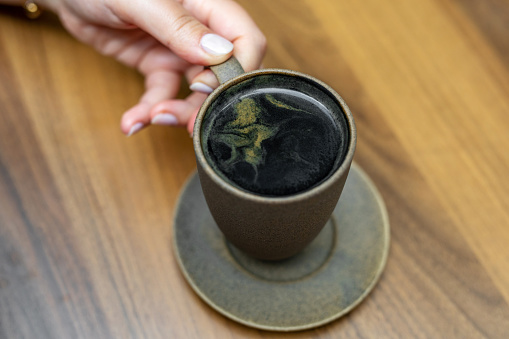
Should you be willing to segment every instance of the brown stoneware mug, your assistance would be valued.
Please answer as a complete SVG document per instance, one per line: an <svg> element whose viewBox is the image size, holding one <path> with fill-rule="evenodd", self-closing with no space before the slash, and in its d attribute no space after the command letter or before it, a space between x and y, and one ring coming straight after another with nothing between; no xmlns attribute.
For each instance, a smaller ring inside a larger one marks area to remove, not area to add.
<svg viewBox="0 0 509 339"><path fill-rule="evenodd" d="M356 130L351 112L341 97L331 88L322 82L308 75L293 71L280 69L264 69L245 73L234 57L222 64L211 67L221 84L206 100L198 113L193 133L199 178L206 201L214 220L229 242L252 257L265 260L277 260L287 258L299 252L317 236L330 217L339 199L350 168L356 145Z"/></svg>

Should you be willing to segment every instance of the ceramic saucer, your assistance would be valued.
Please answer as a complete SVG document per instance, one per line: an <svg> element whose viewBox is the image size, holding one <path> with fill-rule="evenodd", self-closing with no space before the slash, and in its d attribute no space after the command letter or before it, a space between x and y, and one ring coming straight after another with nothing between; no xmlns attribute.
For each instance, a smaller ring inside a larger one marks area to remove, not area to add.
<svg viewBox="0 0 509 339"><path fill-rule="evenodd" d="M260 329L278 331L291 331L308 329L328 323L348 313L364 299L376 284L385 266L389 249L389 223L384 203L374 185L364 172L354 163L351 168L343 192L331 218L317 238L300 253L292 258L275 262L260 261L247 256L227 242L215 223L209 211L202 192L197 174L192 175L183 190L175 212L173 241L175 253L182 272L194 291L210 306L227 317L245 325Z"/></svg>

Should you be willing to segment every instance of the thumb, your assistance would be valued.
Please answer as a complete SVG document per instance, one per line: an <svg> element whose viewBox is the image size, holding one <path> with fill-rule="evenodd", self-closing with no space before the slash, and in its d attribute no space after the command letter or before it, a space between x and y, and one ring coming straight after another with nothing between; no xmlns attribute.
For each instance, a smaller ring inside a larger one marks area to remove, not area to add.
<svg viewBox="0 0 509 339"><path fill-rule="evenodd" d="M199 21L178 2L173 0L159 0L143 1L139 0L131 2L127 6L124 1L117 1L118 6L112 6L112 9L119 18L127 22L132 23L139 27L157 39L164 45L168 47L176 54L185 60L193 64L208 65L218 64L226 60L231 56L233 49L233 44L226 39L214 33L206 26Z"/></svg>

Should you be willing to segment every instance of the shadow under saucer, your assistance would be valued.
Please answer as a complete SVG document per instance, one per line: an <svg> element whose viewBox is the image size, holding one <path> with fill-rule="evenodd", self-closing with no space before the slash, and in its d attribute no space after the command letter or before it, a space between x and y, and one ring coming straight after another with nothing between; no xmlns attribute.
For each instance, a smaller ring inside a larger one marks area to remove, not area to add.
<svg viewBox="0 0 509 339"><path fill-rule="evenodd" d="M388 254L390 233L387 213L382 199L367 175L353 163L341 197L329 221L314 241L300 253L288 259L273 262L258 260L248 256L227 242L209 212L196 172L189 180L183 190L175 212L173 241L177 259L184 276L197 294L213 308L227 317L248 326L260 329L278 331L293 331L313 328L337 319L351 310L361 302L374 287L384 269Z"/></svg>

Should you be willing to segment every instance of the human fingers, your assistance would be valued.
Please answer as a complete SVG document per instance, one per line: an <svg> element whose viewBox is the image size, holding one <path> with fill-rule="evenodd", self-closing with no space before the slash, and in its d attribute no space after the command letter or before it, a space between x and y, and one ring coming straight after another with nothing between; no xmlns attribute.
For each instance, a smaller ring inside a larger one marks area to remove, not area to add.
<svg viewBox="0 0 509 339"><path fill-rule="evenodd" d="M187 127L187 131L188 131L191 137L193 137L194 126L197 115L199 111L200 107L198 107L192 112L188 121Z"/></svg>
<svg viewBox="0 0 509 339"><path fill-rule="evenodd" d="M128 30L120 30L92 24L75 15L68 15L61 18L64 25L69 31L72 34L81 41L92 46L99 52L105 55L111 56L131 67L137 68L144 75L155 69L162 69L173 70L179 72L183 72L190 67L190 64L173 53L154 38L142 30L138 29Z"/></svg>
<svg viewBox="0 0 509 339"><path fill-rule="evenodd" d="M179 89L181 75L171 71L159 70L148 74L146 78L146 90L139 103L124 113L121 120L121 131L128 136L130 136L138 132L151 123L151 119L150 112L154 105L162 101L175 97Z"/></svg>
<svg viewBox="0 0 509 339"><path fill-rule="evenodd" d="M216 32L233 42L236 57L246 71L258 69L261 65L266 49L266 40L263 34L249 15L240 5L233 1L229 0L212 0L208 1L188 1L184 2L184 6L190 12ZM205 86L197 86L194 84L203 84L210 88L216 88L219 84L213 73L209 70L205 70L200 73L192 80L191 89L198 91Z"/></svg>
<svg viewBox="0 0 509 339"><path fill-rule="evenodd" d="M132 23L149 33L178 55L190 63L204 65L218 64L224 61L232 54L233 44L225 38L213 33L209 28L198 20L194 15L184 8L180 2L172 0L159 0L143 1L139 0L128 2L121 0L107 0L108 7L123 21Z"/></svg>
<svg viewBox="0 0 509 339"><path fill-rule="evenodd" d="M96 26L90 25L86 32L96 34L84 34L84 38L90 35L96 36L93 44L101 53L112 56L127 65L138 69L145 77L145 84L146 90L139 103L124 113L121 122L121 131L129 136L134 134L151 123L150 111L155 104L162 101L174 98L178 92L182 75L185 72L197 73L203 67L199 66L192 67L153 38L145 33L141 35L134 31L123 31L107 29L100 29ZM170 116L163 120L159 119L157 123L176 124Z"/></svg>
<svg viewBox="0 0 509 339"><path fill-rule="evenodd" d="M178 125L176 118L169 115L163 116L154 121L151 112L154 106L160 102L174 98L179 91L182 74L186 72L196 72L201 66L192 67L163 46L160 45L144 53L144 57L140 59L136 66L145 77L145 83L146 91L138 104L124 114L121 121L121 130L129 136L137 132L151 123L171 125ZM128 59L129 49L124 49L121 54L125 54L124 59Z"/></svg>
<svg viewBox="0 0 509 339"><path fill-rule="evenodd" d="M149 124L155 124L173 126L185 126L190 115L190 110L199 108L205 99L207 95L199 94L192 95L184 100L172 100L178 93L181 74L176 72L171 72L167 74L161 72L169 58L164 58L151 58L149 62L142 62L141 68L142 72L147 75L146 82L147 91L141 99L139 103L124 114L121 123L121 129L128 137L138 132ZM201 70L202 66L194 66L188 68L185 72L188 79ZM158 56L165 56L161 54Z"/></svg>
<svg viewBox="0 0 509 339"><path fill-rule="evenodd" d="M205 100L207 96L206 94L196 92L189 95L186 99L175 100L166 100L154 106L150 112L152 123L157 124L169 125L185 127L188 127L191 120L194 125L194 119L199 109ZM166 123L166 120L173 121L170 124ZM192 127L190 131L192 131Z"/></svg>

